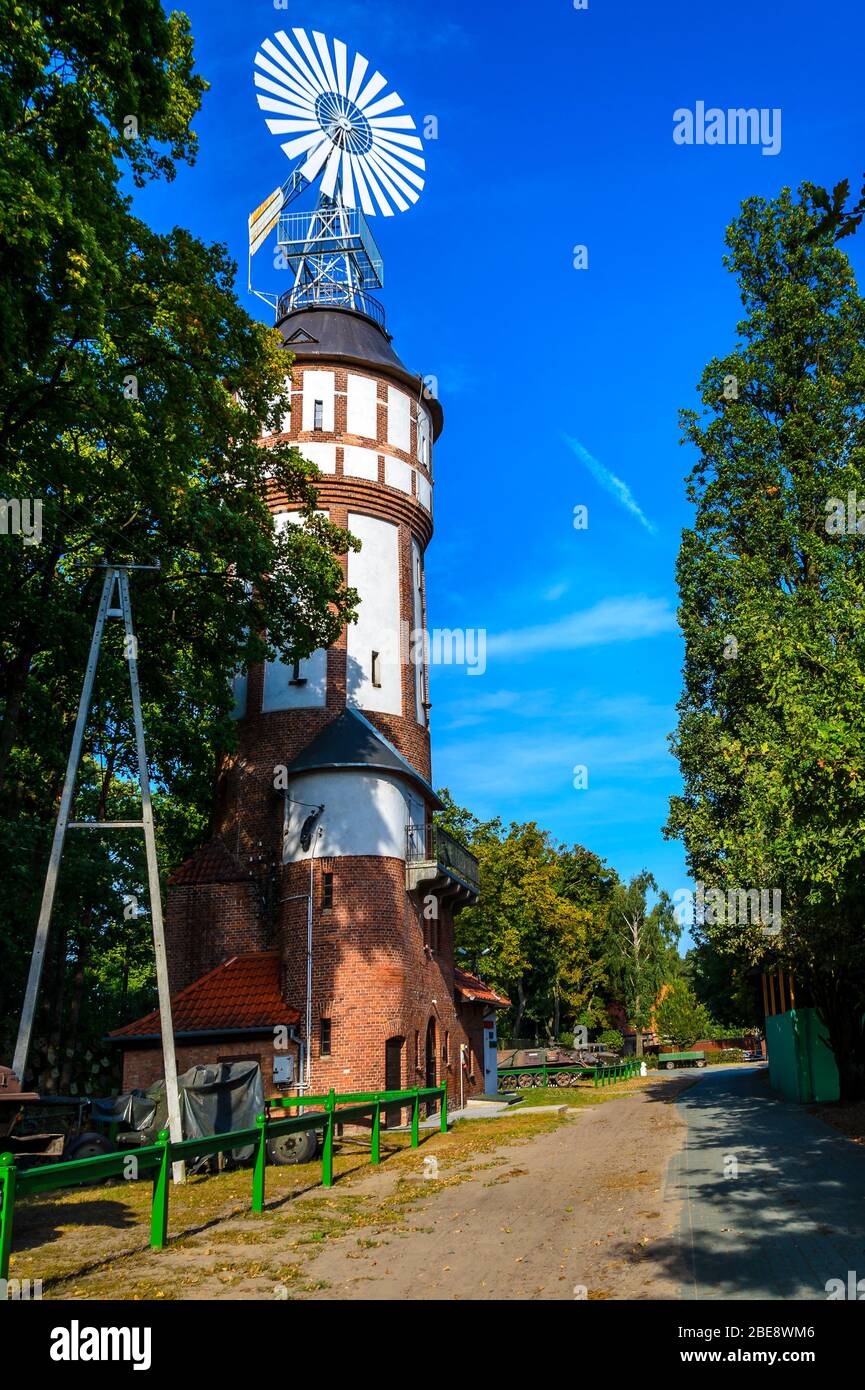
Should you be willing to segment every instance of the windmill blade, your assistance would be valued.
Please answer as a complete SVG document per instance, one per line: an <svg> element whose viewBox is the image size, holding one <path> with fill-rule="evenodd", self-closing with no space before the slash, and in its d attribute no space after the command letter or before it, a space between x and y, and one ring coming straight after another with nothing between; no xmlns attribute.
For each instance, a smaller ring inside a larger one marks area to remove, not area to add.
<svg viewBox="0 0 865 1390"><path fill-rule="evenodd" d="M417 130L416 125L412 117L406 114L401 116L383 117L378 117L372 118L369 122L370 126L375 129L391 129L400 130L404 129Z"/></svg>
<svg viewBox="0 0 865 1390"><path fill-rule="evenodd" d="M334 145L328 160L321 186L321 191L323 195L329 198L333 196L335 190L337 177L342 159L342 151L339 146Z"/></svg>
<svg viewBox="0 0 865 1390"><path fill-rule="evenodd" d="M300 172L309 182L313 181L324 165L330 153L334 147L328 137L323 137L319 146L312 150L303 166L301 167Z"/></svg>
<svg viewBox="0 0 865 1390"><path fill-rule="evenodd" d="M273 98L258 96L257 98L260 109L264 111L272 111L306 120L318 125L311 108L299 107L284 101L279 101Z"/></svg>
<svg viewBox="0 0 865 1390"><path fill-rule="evenodd" d="M404 193L414 202L418 199L420 190L424 188L425 180L418 175L412 170L404 166L385 150L375 147L369 152L368 158L379 168L383 169Z"/></svg>
<svg viewBox="0 0 865 1390"><path fill-rule="evenodd" d="M381 115L398 107L403 105L402 98L395 92L389 94L371 106L364 107L364 115L369 122L376 116Z"/></svg>
<svg viewBox="0 0 865 1390"><path fill-rule="evenodd" d="M337 82L337 89L341 95L347 96L347 49L345 43L338 39L334 39L334 47L336 64Z"/></svg>
<svg viewBox="0 0 865 1390"><path fill-rule="evenodd" d="M314 102L305 96L301 96L296 93L283 82L265 76L257 71L254 75L255 86L263 91L268 92L280 99L305 105L309 110L314 110Z"/></svg>
<svg viewBox="0 0 865 1390"><path fill-rule="evenodd" d="M267 124L272 133L277 135L303 131L316 132L316 138L320 137L320 130L317 122L308 120L288 119L269 119Z"/></svg>
<svg viewBox="0 0 865 1390"><path fill-rule="evenodd" d="M331 86L326 73L323 69L305 31L299 28L294 28L292 32L300 45L322 91L330 90Z"/></svg>
<svg viewBox="0 0 865 1390"><path fill-rule="evenodd" d="M362 208L365 214L369 216L377 215L370 196L364 175L361 157L357 155L351 155L351 164L360 198Z"/></svg>
<svg viewBox="0 0 865 1390"><path fill-rule="evenodd" d="M369 65L368 60L362 55L358 53L355 56L350 84L346 94L351 101L355 101L364 77Z"/></svg>
<svg viewBox="0 0 865 1390"><path fill-rule="evenodd" d="M380 72L376 72L366 85L361 93L356 100L357 106L363 111L368 103L379 93L386 84L386 80Z"/></svg>
<svg viewBox="0 0 865 1390"><path fill-rule="evenodd" d="M409 149L420 150L424 148L423 143L418 137L402 134L395 131L383 130L376 125L375 130L376 141L386 142L390 145L394 145Z"/></svg>
<svg viewBox="0 0 865 1390"><path fill-rule="evenodd" d="M341 177L343 202L348 208L352 209L356 207L353 170L351 153L345 149L342 158L342 168Z"/></svg>
<svg viewBox="0 0 865 1390"><path fill-rule="evenodd" d="M293 159L319 145L329 143L322 137L321 130L317 127L311 134L283 144L282 148L289 159Z"/></svg>
<svg viewBox="0 0 865 1390"><path fill-rule="evenodd" d="M285 73L285 80L301 87L310 98L314 100L320 92L315 84L311 80L300 60L292 64L274 43L268 39L262 45L262 49L272 58L275 65ZM291 51L295 52L286 34L282 33L282 38ZM265 62L260 52L255 61L261 66L265 67Z"/></svg>
<svg viewBox="0 0 865 1390"><path fill-rule="evenodd" d="M330 53L325 36L318 32L314 32L313 36L320 61L326 77L328 86L331 91L339 91L339 85L336 73L333 66Z"/></svg>
<svg viewBox="0 0 865 1390"><path fill-rule="evenodd" d="M409 205L391 178L388 169L384 169L373 148L366 157L368 166L372 166L385 191L389 194L390 198L400 211L407 211Z"/></svg>
<svg viewBox="0 0 865 1390"><path fill-rule="evenodd" d="M425 170L426 166L424 158L415 154L399 145L395 145L386 137L378 135L374 142L374 148L386 151L395 158L420 170Z"/></svg>
<svg viewBox="0 0 865 1390"><path fill-rule="evenodd" d="M259 53L256 59L256 66L261 69L261 73L267 73L284 92L299 101L314 106L317 95L305 82L296 81L282 68L266 59Z"/></svg>
<svg viewBox="0 0 865 1390"><path fill-rule="evenodd" d="M379 206L383 216L393 216L393 211L378 182L375 171L370 162L368 155L361 155L360 159L369 189Z"/></svg>
<svg viewBox="0 0 865 1390"><path fill-rule="evenodd" d="M321 82L316 76L314 70L310 68L304 57L292 43L285 31L278 31L276 38L292 61L289 71L294 71L296 76L304 81L315 95L321 94L323 87Z"/></svg>

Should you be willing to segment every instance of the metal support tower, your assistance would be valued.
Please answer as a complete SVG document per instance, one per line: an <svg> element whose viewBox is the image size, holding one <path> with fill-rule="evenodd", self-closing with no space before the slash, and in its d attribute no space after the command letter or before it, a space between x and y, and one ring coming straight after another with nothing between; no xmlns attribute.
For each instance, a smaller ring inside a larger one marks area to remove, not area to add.
<svg viewBox="0 0 865 1390"><path fill-rule="evenodd" d="M128 572L135 569L152 569L158 566L108 564L96 618L47 870L12 1069L22 1084L29 1053L43 966L67 829L143 829L144 835L159 1003L169 1128L172 1141L179 1142L182 1136L173 1025L149 775L145 743L137 665L137 642L133 628ZM125 653L129 669L142 812L141 821L71 821L70 817L105 623L108 618L122 619L125 630ZM175 1183L185 1180L185 1163L175 1163L174 1172ZM116 589L120 607L112 605Z"/></svg>

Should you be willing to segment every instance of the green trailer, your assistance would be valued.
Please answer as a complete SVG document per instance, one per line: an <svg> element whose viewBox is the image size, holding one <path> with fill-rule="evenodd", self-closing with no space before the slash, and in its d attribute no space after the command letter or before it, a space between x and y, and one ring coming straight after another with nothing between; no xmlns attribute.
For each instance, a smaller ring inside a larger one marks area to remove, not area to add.
<svg viewBox="0 0 865 1390"><path fill-rule="evenodd" d="M695 1066L700 1068L706 1065L705 1051L682 1051L659 1054L658 1061L659 1068L674 1069L684 1066Z"/></svg>

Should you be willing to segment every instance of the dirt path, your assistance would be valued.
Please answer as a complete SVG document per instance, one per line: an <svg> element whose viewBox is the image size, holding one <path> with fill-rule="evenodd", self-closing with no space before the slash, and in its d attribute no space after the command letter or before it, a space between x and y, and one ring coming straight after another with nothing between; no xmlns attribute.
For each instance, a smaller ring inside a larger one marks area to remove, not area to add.
<svg viewBox="0 0 865 1390"><path fill-rule="evenodd" d="M313 1297L331 1299L572 1299L677 1298L680 1275L669 1263L670 1238L678 1223L679 1205L665 1197L663 1187L667 1162L683 1143L685 1127L673 1104L684 1085L665 1080L631 1096L572 1114L561 1128L503 1152L506 1164L497 1174L481 1174L429 1198L422 1208L423 1232L390 1235L369 1246L344 1240L329 1244L315 1262L314 1277L326 1286ZM656 1243L666 1251L663 1265L654 1263L652 1251Z"/></svg>
<svg viewBox="0 0 865 1390"><path fill-rule="evenodd" d="M266 1211L256 1216L249 1208L249 1170L237 1170L172 1191L169 1246L159 1253L147 1249L148 1185L137 1184L37 1198L19 1213L12 1272L17 1277L44 1278L47 1298L208 1300L342 1299L676 1299L683 1276L678 1255L682 1191L665 1189L665 1174L684 1144L687 1118L675 1104L691 1081L672 1077L626 1083L629 1092L559 1114L555 1108L457 1124L446 1134L433 1133L414 1151L404 1135L391 1140L381 1168L370 1168L365 1140L356 1151L350 1144L336 1158L338 1182L328 1192L320 1187L320 1167L269 1169Z"/></svg>

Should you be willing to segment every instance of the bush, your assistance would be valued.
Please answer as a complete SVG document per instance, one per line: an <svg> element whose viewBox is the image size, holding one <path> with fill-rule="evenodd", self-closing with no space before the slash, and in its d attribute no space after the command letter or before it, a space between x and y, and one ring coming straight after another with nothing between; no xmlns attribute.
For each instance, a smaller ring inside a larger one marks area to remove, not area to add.
<svg viewBox="0 0 865 1390"><path fill-rule="evenodd" d="M726 1048L716 1052L706 1052L707 1062L718 1063L741 1063L744 1059L744 1051L739 1048Z"/></svg>
<svg viewBox="0 0 865 1390"><path fill-rule="evenodd" d="M571 1032L560 1032L558 1039L558 1044L564 1048L571 1049L574 1047L574 1034Z"/></svg>
<svg viewBox="0 0 865 1390"><path fill-rule="evenodd" d="M641 1060L645 1062L648 1070L658 1070L658 1055L652 1054L643 1057Z"/></svg>
<svg viewBox="0 0 865 1390"><path fill-rule="evenodd" d="M617 1052L621 1052L624 1044L624 1039L622 1034L618 1030L610 1029L601 1033L595 1041L608 1050Z"/></svg>

